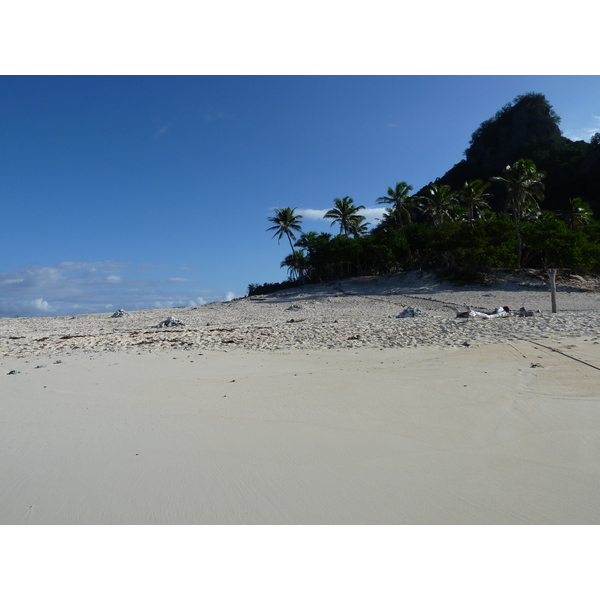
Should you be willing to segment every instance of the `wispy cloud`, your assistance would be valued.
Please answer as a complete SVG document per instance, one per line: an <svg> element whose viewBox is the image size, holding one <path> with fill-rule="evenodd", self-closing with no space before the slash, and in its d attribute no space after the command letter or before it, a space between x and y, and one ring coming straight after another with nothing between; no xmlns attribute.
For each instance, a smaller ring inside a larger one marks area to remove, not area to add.
<svg viewBox="0 0 600 600"><path fill-rule="evenodd" d="M386 207L377 207L373 208L366 208L359 213L364 216L367 220L372 221L378 220L382 218Z"/></svg>
<svg viewBox="0 0 600 600"><path fill-rule="evenodd" d="M588 127L574 130L568 130L564 132L564 136L574 141L585 141L589 142L591 137L596 133L600 132L600 116L593 115L592 118L592 125Z"/></svg>
<svg viewBox="0 0 600 600"><path fill-rule="evenodd" d="M296 214L302 215L303 218L307 220L319 220L323 219L325 214L329 209L298 209Z"/></svg>
<svg viewBox="0 0 600 600"><path fill-rule="evenodd" d="M162 124L159 128L154 134L154 138L158 138L164 136L169 130L171 126L171 123L167 122L167 123Z"/></svg>
<svg viewBox="0 0 600 600"><path fill-rule="evenodd" d="M198 305L210 302L227 300L233 297L232 293L192 289L197 280L179 277L149 278L141 276L148 271L148 265L137 265L127 262L106 261L102 262L64 262L53 266L35 265L20 268L7 272L0 273L0 317L61 315L106 312L121 308L128 310Z"/></svg>
<svg viewBox="0 0 600 600"><path fill-rule="evenodd" d="M318 221L324 219L324 215L330 209L299 209L295 211L305 219L311 221ZM359 214L365 217L369 221L380 219L382 218L385 207L374 207L372 208L366 208L359 211Z"/></svg>

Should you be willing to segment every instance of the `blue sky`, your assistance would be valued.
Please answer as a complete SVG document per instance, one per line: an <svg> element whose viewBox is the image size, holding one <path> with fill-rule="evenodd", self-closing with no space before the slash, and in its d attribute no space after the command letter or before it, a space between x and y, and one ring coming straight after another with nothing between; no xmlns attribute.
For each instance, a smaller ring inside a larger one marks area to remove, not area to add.
<svg viewBox="0 0 600 600"><path fill-rule="evenodd" d="M562 120L561 128L568 137L588 140L600 127L600 76L1 76L0 81L0 194L4 215L0 247L0 316L51 315L193 305L245 295L248 284L284 280L287 272L278 266L289 250L266 232L274 207L293 206L304 216L303 230L338 232L322 219L309 219L330 208L335 197L349 196L369 209L368 220L373 223L380 209L374 201L398 181L404 180L419 189L459 162L477 126L520 93L543 92Z"/></svg>

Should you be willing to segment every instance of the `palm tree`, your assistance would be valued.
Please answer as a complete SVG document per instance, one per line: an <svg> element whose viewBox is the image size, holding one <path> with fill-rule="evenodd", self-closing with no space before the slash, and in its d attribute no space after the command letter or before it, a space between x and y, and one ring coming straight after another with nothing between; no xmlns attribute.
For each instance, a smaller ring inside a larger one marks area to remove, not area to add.
<svg viewBox="0 0 600 600"><path fill-rule="evenodd" d="M305 273L308 267L307 257L302 250L295 250L282 261L280 265L282 267L288 267L288 271L290 278L294 277L301 280L304 284L305 277Z"/></svg>
<svg viewBox="0 0 600 600"><path fill-rule="evenodd" d="M403 214L407 219L409 223L411 220L411 209L414 209L415 203L410 193L414 187L403 181L396 184L395 188L388 187L387 196L382 196L375 201L380 204L393 204L392 210L394 210L397 215L399 226L404 231L404 224L402 218Z"/></svg>
<svg viewBox="0 0 600 600"><path fill-rule="evenodd" d="M364 217L357 215L358 211L366 208L362 205L355 207L352 198L347 196L341 199L338 198L334 199L334 208L328 211L324 216L324 218L332 219L332 225L335 223L340 223L340 234L344 234L348 237L351 231L360 225Z"/></svg>
<svg viewBox="0 0 600 600"><path fill-rule="evenodd" d="M587 202L585 202L578 197L569 200L569 208L563 211L558 211L558 216L566 222L572 231L576 226L580 226L588 224L593 216L593 212Z"/></svg>
<svg viewBox="0 0 600 600"><path fill-rule="evenodd" d="M518 268L521 269L522 249L522 242L519 229L519 222L523 220L526 215L534 210L539 210L538 202L544 199L544 186L541 180L546 174L538 171L534 163L529 159L520 159L512 165L506 165L504 177L492 177L491 180L503 183L507 189L507 204L512 211L517 240L517 248Z"/></svg>
<svg viewBox="0 0 600 600"><path fill-rule="evenodd" d="M366 234L368 230L370 223L366 221L365 217L361 215L358 215L358 221L351 225L351 232L354 237L359 237Z"/></svg>
<svg viewBox="0 0 600 600"><path fill-rule="evenodd" d="M475 180L470 182L465 182L462 189L459 193L460 200L466 204L468 209L468 218L472 228L474 225L474 219L476 215L482 218L483 214L482 209L486 208L490 209L489 204L484 200L491 195L484 192L491 185L489 182L485 183L480 179Z"/></svg>
<svg viewBox="0 0 600 600"><path fill-rule="evenodd" d="M382 196L375 201L380 204L392 204L393 206L384 213L384 220L389 223L396 223L402 231L407 244L409 259L412 266L412 255L408 242L402 217L404 213L409 223L411 220L411 210L416 207L414 197L409 195L414 186L409 185L404 181L396 183L395 188L388 187L388 196Z"/></svg>
<svg viewBox="0 0 600 600"><path fill-rule="evenodd" d="M306 260L307 262L307 267L305 271L305 276L308 275L308 279L312 281L318 281L322 279L324 273L327 268L327 257L328 255L327 248L332 238L331 234L327 232L318 233L312 231L302 234L295 244L296 247L304 249L307 254Z"/></svg>
<svg viewBox="0 0 600 600"><path fill-rule="evenodd" d="M284 234L287 236L293 254L294 250L292 243L292 240L297 240L294 231L301 232L301 215L294 215L295 208L286 207L288 208L279 208L275 209L275 216L267 218L271 222L275 224L266 230L268 231L275 230L273 237L278 236L278 244Z"/></svg>
<svg viewBox="0 0 600 600"><path fill-rule="evenodd" d="M432 183L426 189L423 196L417 196L416 199L423 201L420 208L423 213L429 217L434 225L442 224L446 220L452 220L452 212L458 201L456 194L449 185L440 185L436 183Z"/></svg>
<svg viewBox="0 0 600 600"><path fill-rule="evenodd" d="M310 231L308 232L303 232L300 237L295 243L294 246L307 250L309 254L314 247L318 239L319 235L316 231Z"/></svg>

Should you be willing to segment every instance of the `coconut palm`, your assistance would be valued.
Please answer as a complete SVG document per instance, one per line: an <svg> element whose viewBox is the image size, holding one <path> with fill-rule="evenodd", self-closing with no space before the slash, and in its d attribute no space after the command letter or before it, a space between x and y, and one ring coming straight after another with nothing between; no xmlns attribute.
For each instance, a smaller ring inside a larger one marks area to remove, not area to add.
<svg viewBox="0 0 600 600"><path fill-rule="evenodd" d="M340 223L340 233L348 236L353 230L353 228L358 227L365 218L358 214L358 211L366 208L362 205L356 207L352 198L347 196L340 199L338 198L334 199L334 208L329 210L323 217L332 220L331 224Z"/></svg>
<svg viewBox="0 0 600 600"><path fill-rule="evenodd" d="M457 194L453 191L449 185L440 185L436 183L431 183L425 190L422 196L416 196L414 199L422 201L420 208L423 213L430 218L434 225L438 225L447 220L451 221L453 210L458 202Z"/></svg>
<svg viewBox="0 0 600 600"><path fill-rule="evenodd" d="M404 233L404 228L403 215L410 223L412 214L410 213L415 207L414 197L409 194L414 188L403 181L396 184L395 188L388 187L387 196L382 196L375 201L380 204L393 204L392 209L395 213L399 227Z"/></svg>
<svg viewBox="0 0 600 600"><path fill-rule="evenodd" d="M474 226L474 218L476 217L483 218L483 209L490 208L485 199L491 195L484 192L490 186L490 182L484 183L481 179L477 179L470 182L465 182L462 189L459 193L459 199L466 204L468 211L468 220L472 227Z"/></svg>
<svg viewBox="0 0 600 600"><path fill-rule="evenodd" d="M303 232L299 238L295 243L294 246L307 250L309 254L316 244L319 237L318 233L314 231L310 231L308 232Z"/></svg>
<svg viewBox="0 0 600 600"><path fill-rule="evenodd" d="M391 229L402 229L402 227L398 212L392 207L384 209L384 210L380 223L384 230Z"/></svg>
<svg viewBox="0 0 600 600"><path fill-rule="evenodd" d="M355 238L364 235L368 232L368 228L370 224L369 222L365 222L366 220L364 216L358 214L358 221L351 225L350 231Z"/></svg>
<svg viewBox="0 0 600 600"><path fill-rule="evenodd" d="M511 165L506 165L504 177L492 177L492 181L503 183L507 189L507 205L511 210L515 227L517 242L517 248L518 268L521 268L522 250L522 242L518 224L528 215L539 210L539 203L544 197L544 186L541 180L546 175L538 171L534 163L529 159L520 159Z"/></svg>
<svg viewBox="0 0 600 600"><path fill-rule="evenodd" d="M303 283L305 278L305 273L308 267L308 262L307 257L302 250L295 250L282 261L280 265L282 267L287 267L290 278L301 279Z"/></svg>
<svg viewBox="0 0 600 600"><path fill-rule="evenodd" d="M566 222L572 231L577 226L587 225L593 217L593 212L587 202L585 202L578 197L569 200L569 208L563 211L558 211L558 216Z"/></svg>
<svg viewBox="0 0 600 600"><path fill-rule="evenodd" d="M294 214L295 208L285 207L287 208L279 208L275 209L275 216L267 218L271 222L275 224L266 230L268 231L275 230L273 237L278 236L278 244L285 233L287 237L293 254L294 250L292 243L292 240L296 240L295 232L301 232L301 215Z"/></svg>
<svg viewBox="0 0 600 600"><path fill-rule="evenodd" d="M393 225L401 229L407 244L407 248L410 262L412 265L412 254L407 239L404 225L403 216L410 222L412 216L411 211L417 207L414 197L409 194L414 187L409 185L404 181L396 183L395 188L388 187L387 196L382 196L375 201L380 204L392 204L392 207L385 211L383 221Z"/></svg>

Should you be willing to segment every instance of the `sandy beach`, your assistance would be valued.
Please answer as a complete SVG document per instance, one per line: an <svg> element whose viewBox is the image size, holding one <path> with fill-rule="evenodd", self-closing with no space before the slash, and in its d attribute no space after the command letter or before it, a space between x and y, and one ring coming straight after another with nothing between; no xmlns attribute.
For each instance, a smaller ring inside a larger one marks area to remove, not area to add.
<svg viewBox="0 0 600 600"><path fill-rule="evenodd" d="M544 279L503 277L492 286L452 286L423 273L347 280L197 307L137 311L118 318L109 313L60 317L0 318L0 524L600 524L600 291L595 280L575 277L559 282L556 314L550 313L550 292ZM456 318L467 307L488 313L501 306L534 311L532 317ZM182 323L171 328L157 325L170 317ZM400 318L410 306L418 316Z"/></svg>

